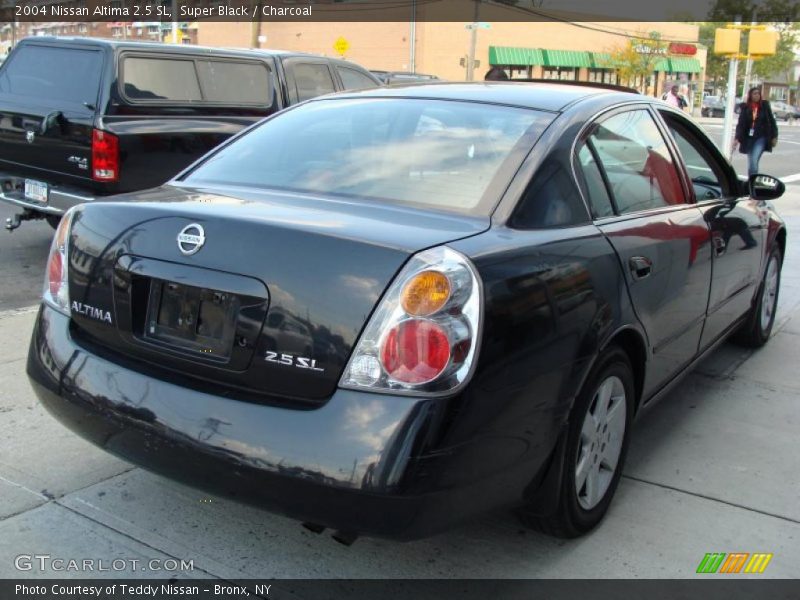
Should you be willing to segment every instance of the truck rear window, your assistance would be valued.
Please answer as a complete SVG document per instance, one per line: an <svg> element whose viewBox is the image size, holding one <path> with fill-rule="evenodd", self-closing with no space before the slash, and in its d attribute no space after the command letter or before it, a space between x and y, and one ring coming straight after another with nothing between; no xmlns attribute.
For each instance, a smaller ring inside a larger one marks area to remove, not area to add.
<svg viewBox="0 0 800 600"><path fill-rule="evenodd" d="M4 93L51 101L67 102L78 104L96 104L102 72L102 56L99 51L60 47L29 45L23 45L16 49L0 73L0 93Z"/></svg>
<svg viewBox="0 0 800 600"><path fill-rule="evenodd" d="M263 62L131 56L125 56L122 63L122 83L124 96L133 102L162 101L185 103L213 103L271 105L273 101L272 77L269 68Z"/></svg>

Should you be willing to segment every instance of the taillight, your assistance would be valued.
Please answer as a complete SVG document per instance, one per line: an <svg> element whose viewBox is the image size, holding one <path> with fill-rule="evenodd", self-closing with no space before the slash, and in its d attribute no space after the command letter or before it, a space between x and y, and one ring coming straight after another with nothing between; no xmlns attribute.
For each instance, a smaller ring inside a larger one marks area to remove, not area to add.
<svg viewBox="0 0 800 600"><path fill-rule="evenodd" d="M480 281L470 260L445 246L424 251L413 257L391 285L361 336L339 384L346 388L409 394L438 394L451 393L466 382L472 370L477 352L482 302Z"/></svg>
<svg viewBox="0 0 800 600"><path fill-rule="evenodd" d="M43 295L44 302L63 313L70 315L70 307L68 287L68 244L69 232L74 212L72 208L62 217L53 239L48 257Z"/></svg>
<svg viewBox="0 0 800 600"><path fill-rule="evenodd" d="M95 181L108 182L116 182L119 178L119 141L116 135L100 130L94 128L92 138L92 176Z"/></svg>

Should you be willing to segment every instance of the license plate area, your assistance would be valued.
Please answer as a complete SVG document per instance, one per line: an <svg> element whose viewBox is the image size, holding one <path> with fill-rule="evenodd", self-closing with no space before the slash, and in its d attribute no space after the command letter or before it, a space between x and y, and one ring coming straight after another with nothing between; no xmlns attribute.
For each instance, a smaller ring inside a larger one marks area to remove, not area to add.
<svg viewBox="0 0 800 600"><path fill-rule="evenodd" d="M46 183L29 179L25 179L24 184L24 196L26 199L42 203L48 203L48 187Z"/></svg>
<svg viewBox="0 0 800 600"><path fill-rule="evenodd" d="M144 338L148 341L179 351L193 353L207 358L227 361L230 357L236 335L236 323L240 305L238 296L229 292L191 286L151 278L147 311L144 326Z"/></svg>

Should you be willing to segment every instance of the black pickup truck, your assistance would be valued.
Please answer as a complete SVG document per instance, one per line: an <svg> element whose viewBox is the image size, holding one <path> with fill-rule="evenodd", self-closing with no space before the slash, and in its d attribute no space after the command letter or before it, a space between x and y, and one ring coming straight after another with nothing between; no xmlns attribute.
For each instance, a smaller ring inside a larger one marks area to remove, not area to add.
<svg viewBox="0 0 800 600"><path fill-rule="evenodd" d="M151 43L121 42L97 39L36 37L22 40L0 68L0 200L18 206L22 211L6 221L6 229L13 230L24 220L46 217L54 227L69 207L113 194L145 189L162 184L218 144L253 123L285 107L329 92L377 87L381 81L357 64L330 58L282 51L221 49Z"/></svg>

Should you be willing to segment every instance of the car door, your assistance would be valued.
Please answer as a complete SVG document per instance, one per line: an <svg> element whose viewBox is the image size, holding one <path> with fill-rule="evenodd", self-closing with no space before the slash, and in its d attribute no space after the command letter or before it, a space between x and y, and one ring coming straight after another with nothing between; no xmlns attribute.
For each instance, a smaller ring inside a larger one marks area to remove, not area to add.
<svg viewBox="0 0 800 600"><path fill-rule="evenodd" d="M764 203L749 198L746 194L740 198L743 189L733 169L709 139L690 120L672 111L662 109L661 114L677 146L692 186L691 192L711 231L713 250L713 275L705 328L702 336L701 347L706 347L712 343L749 310L760 281L766 235L767 217Z"/></svg>
<svg viewBox="0 0 800 600"><path fill-rule="evenodd" d="M702 212L690 202L672 151L654 115L646 106L638 105L607 113L590 126L578 146L576 162L583 177L584 188L591 201L595 223L614 248L624 272L634 310L646 333L651 351L645 382L645 397L670 379L697 354L705 316L711 277L710 234Z"/></svg>
<svg viewBox="0 0 800 600"><path fill-rule="evenodd" d="M334 76L326 59L309 57L290 57L282 60L287 82L289 104L295 104L318 96L336 91Z"/></svg>

